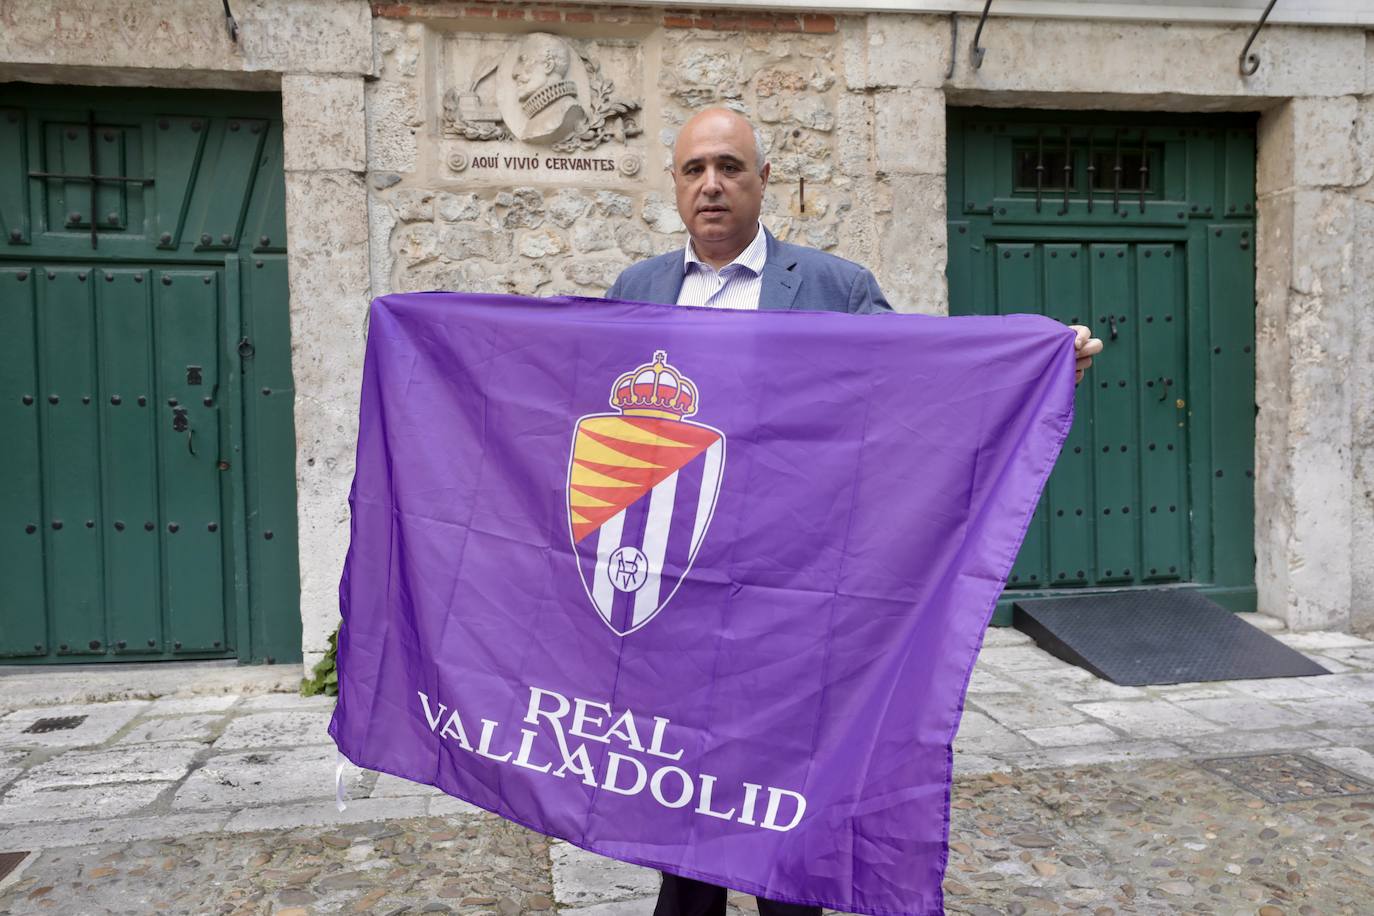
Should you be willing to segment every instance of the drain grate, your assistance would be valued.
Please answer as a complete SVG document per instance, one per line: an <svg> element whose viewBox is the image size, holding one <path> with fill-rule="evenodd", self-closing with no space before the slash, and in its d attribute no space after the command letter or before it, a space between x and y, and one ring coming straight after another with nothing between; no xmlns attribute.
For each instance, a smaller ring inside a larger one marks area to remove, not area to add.
<svg viewBox="0 0 1374 916"><path fill-rule="evenodd" d="M1280 803L1361 795L1374 793L1374 784L1350 775L1307 757L1296 754L1271 754L1207 759L1197 762L1200 767L1271 803Z"/></svg>
<svg viewBox="0 0 1374 916"><path fill-rule="evenodd" d="M41 734L74 729L87 719L87 715L78 715L74 716L41 718L35 721L30 726L23 730L23 734Z"/></svg>
<svg viewBox="0 0 1374 916"><path fill-rule="evenodd" d="M28 852L0 852L0 881L3 881L29 854Z"/></svg>

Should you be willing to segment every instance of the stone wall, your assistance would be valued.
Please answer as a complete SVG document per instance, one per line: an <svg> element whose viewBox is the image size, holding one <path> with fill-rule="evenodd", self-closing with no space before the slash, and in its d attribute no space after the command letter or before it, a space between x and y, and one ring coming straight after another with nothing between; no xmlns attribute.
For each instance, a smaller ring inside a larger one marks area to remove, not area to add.
<svg viewBox="0 0 1374 916"><path fill-rule="evenodd" d="M625 265L684 243L666 170L673 133L691 111L709 103L736 107L760 124L774 168L763 219L782 238L834 252L870 266L898 309L945 313L945 106L1261 111L1258 240L1258 432L1256 448L1256 547L1261 608L1298 626L1374 627L1374 227L1374 44L1362 29L1268 26L1256 46L1263 65L1248 79L1235 72L1249 26L994 18L982 35L988 56L977 70L968 61L976 17L961 17L952 72L949 18L929 15L738 12L422 0L404 5L345 0L234 0L243 40L230 44L216 3L171 0L151 6L108 0L0 1L0 78L92 84L281 89L285 119L304 646L307 664L317 657L337 617L336 586L347 539L347 504L368 296L434 287L536 294L601 294ZM452 91L475 90L489 53L534 30L557 34L603 67L618 96L635 101L636 132L566 156L605 159L611 167L593 172L480 168L484 148L547 155L550 148L455 136L444 106Z"/></svg>
<svg viewBox="0 0 1374 916"><path fill-rule="evenodd" d="M947 310L943 276L944 110L940 92L903 90L875 109L875 90L855 76L851 33L865 22L820 16L699 17L634 11L588 12L594 22L576 21L574 11L495 9L530 18L462 19L468 8L431 5L381 9L376 25L380 77L367 87L370 146L369 210L372 226L372 279L377 291L440 288L527 294L602 294L624 267L643 258L679 248L686 242L667 169L675 131L692 112L709 105L731 106L751 117L762 130L773 169L762 218L775 235L870 265L898 309L939 313ZM447 60L489 40L493 31L551 30L595 56L627 50L632 63L622 70L616 86L642 102L639 137L609 143L586 155L636 158L637 171L593 176L549 171L477 173L471 164L492 145L506 152L511 146L448 138L440 121ZM928 217L918 224L892 220L893 200Z"/></svg>

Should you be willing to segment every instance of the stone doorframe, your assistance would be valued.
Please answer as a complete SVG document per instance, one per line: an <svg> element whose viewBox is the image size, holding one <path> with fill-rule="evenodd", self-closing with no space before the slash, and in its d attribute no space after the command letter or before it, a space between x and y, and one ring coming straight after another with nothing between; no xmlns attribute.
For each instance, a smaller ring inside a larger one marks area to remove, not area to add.
<svg viewBox="0 0 1374 916"><path fill-rule="evenodd" d="M367 169L364 82L374 71L371 10L366 0L284 0L272 3L234 3L241 40L230 42L218 4L180 0L137 8L117 0L58 0L48 4L4 4L5 27L0 30L0 80L79 85L277 91L282 95L295 424L304 656L307 667L320 657L337 615L337 585L348 538L347 496L352 473L366 316L370 293L367 205L364 177Z"/></svg>
<svg viewBox="0 0 1374 916"><path fill-rule="evenodd" d="M1361 29L1268 28L1263 66L1253 78L1240 78L1231 49L1244 45L1247 29L1220 25L999 20L997 49L974 71L962 46L951 78L945 78L950 59L948 21L928 16L873 15L851 28L846 61L863 61L856 81L881 113L884 95L920 120L907 128L919 137L928 163L944 171L945 105L1017 108L1260 112L1257 175L1257 427L1255 448L1256 572L1259 611L1285 619L1293 629L1368 629L1374 623L1374 491L1374 310L1369 304L1374 278L1374 55L1374 44ZM930 213L912 208L895 212L886 239L923 239L919 252L944 269L946 240L902 221L931 219ZM875 169L885 170L883 136L871 136ZM947 311L947 298L936 293L927 311ZM883 262L878 275L886 285L890 266ZM908 104L911 94L923 97L923 105Z"/></svg>

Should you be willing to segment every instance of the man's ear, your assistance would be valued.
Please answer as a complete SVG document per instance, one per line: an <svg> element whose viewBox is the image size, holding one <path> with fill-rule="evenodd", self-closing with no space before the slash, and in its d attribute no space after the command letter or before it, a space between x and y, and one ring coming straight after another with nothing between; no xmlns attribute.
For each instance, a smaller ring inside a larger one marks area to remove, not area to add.
<svg viewBox="0 0 1374 916"><path fill-rule="evenodd" d="M760 173L760 177L764 188L766 188L771 172L771 163L766 161Z"/></svg>

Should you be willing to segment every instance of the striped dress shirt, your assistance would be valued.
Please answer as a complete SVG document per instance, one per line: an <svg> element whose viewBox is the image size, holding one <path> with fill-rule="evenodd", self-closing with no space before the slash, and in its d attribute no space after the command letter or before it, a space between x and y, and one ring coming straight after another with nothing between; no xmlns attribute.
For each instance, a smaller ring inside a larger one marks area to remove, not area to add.
<svg viewBox="0 0 1374 916"><path fill-rule="evenodd" d="M767 259L767 237L760 223L755 239L734 260L717 271L696 256L692 242L688 242L684 255L684 279L676 304L742 310L754 310L758 308L761 289L761 274Z"/></svg>

